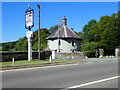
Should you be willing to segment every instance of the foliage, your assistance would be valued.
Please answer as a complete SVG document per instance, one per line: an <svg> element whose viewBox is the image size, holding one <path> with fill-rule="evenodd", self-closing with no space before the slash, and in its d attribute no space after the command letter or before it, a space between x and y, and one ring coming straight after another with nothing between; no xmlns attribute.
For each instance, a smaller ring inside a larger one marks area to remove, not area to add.
<svg viewBox="0 0 120 90"><path fill-rule="evenodd" d="M13 49L16 43L17 42L8 42L6 43L2 43L2 45L1 46L3 51L8 51Z"/></svg>
<svg viewBox="0 0 120 90"><path fill-rule="evenodd" d="M89 25L85 25L83 29L84 35L84 39L89 42L94 42L98 43L99 42L98 46L99 44L98 48L103 48L105 50L107 54L114 54L114 51L116 47L120 46L120 37L119 39L120 35L120 16L119 18L120 14L120 10L118 13L114 14L113 14L110 16L102 16L100 19L100 21L94 24L93 25L91 28L87 27ZM89 22L88 24L90 24Z"/></svg>
<svg viewBox="0 0 120 90"><path fill-rule="evenodd" d="M54 25L56 26L52 26L49 30L50 33L52 33L56 30L58 29L58 25Z"/></svg>
<svg viewBox="0 0 120 90"><path fill-rule="evenodd" d="M12 42L2 43L2 50L5 51L27 51L28 47L27 49L28 46L27 39L28 38L24 37L22 38L21 38L15 42ZM43 28L44 29L40 29L40 49L44 49L47 45L47 40L45 38L50 35L49 31L47 29ZM34 31L36 32L33 32L32 45L32 49L34 50L38 50L38 31Z"/></svg>
<svg viewBox="0 0 120 90"><path fill-rule="evenodd" d="M49 36L50 34L48 30L44 28L42 29L40 29L40 49L42 49L46 48L47 44L47 40L45 38ZM34 37L32 40L33 45L32 49L34 50L38 50L38 31L35 31L33 35Z"/></svg>
<svg viewBox="0 0 120 90"><path fill-rule="evenodd" d="M75 32L79 37L83 38L84 33L82 32Z"/></svg>
<svg viewBox="0 0 120 90"><path fill-rule="evenodd" d="M119 48L120 48L120 46L116 47Z"/></svg>
<svg viewBox="0 0 120 90"><path fill-rule="evenodd" d="M18 51L27 51L27 38L25 37L21 38L16 42L16 43L13 49L11 50ZM10 47L9 46L9 48L10 48Z"/></svg>
<svg viewBox="0 0 120 90"><path fill-rule="evenodd" d="M85 42L81 44L81 51L88 52L93 52L97 49L98 45L98 43L94 42Z"/></svg>
<svg viewBox="0 0 120 90"><path fill-rule="evenodd" d="M84 40L87 41L88 41L88 42L93 40L92 35L88 33L92 30L93 26L97 23L97 21L93 19L89 21L82 29L84 34L83 35Z"/></svg>

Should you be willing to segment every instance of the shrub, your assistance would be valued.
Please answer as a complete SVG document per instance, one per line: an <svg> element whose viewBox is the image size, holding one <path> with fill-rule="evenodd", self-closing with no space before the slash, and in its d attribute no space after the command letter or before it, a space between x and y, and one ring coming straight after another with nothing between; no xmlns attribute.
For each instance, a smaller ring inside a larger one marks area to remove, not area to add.
<svg viewBox="0 0 120 90"><path fill-rule="evenodd" d="M82 43L81 46L81 51L84 52L95 52L98 46L98 43L94 42L84 42L86 43Z"/></svg>

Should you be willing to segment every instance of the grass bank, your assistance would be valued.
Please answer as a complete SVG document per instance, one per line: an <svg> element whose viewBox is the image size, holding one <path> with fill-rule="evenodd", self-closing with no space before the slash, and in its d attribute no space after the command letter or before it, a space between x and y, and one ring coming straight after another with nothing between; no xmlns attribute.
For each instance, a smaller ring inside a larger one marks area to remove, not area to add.
<svg viewBox="0 0 120 90"><path fill-rule="evenodd" d="M17 61L16 60L15 65L19 66L22 65L27 65L40 64L45 64L46 62L46 64L51 62L48 60L35 60L29 61L25 60L23 61ZM51 64L52 63L60 63L73 62L83 62L83 60L52 60ZM13 62L2 62L0 65L1 66L13 66L12 63Z"/></svg>

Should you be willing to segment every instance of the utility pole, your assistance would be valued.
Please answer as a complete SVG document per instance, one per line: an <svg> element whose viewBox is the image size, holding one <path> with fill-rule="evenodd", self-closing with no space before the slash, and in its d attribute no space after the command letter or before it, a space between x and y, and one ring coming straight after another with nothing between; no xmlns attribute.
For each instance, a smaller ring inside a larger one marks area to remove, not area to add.
<svg viewBox="0 0 120 90"><path fill-rule="evenodd" d="M38 58L40 61L40 4L37 4L38 8Z"/></svg>
<svg viewBox="0 0 120 90"><path fill-rule="evenodd" d="M58 52L60 52L60 17L58 17Z"/></svg>

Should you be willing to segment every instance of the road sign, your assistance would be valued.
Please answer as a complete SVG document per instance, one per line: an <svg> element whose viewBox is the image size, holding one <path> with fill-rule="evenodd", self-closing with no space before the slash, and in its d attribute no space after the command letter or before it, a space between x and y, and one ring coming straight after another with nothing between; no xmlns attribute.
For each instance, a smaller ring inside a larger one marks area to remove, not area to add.
<svg viewBox="0 0 120 90"><path fill-rule="evenodd" d="M31 38L33 37L33 31L32 33L31 29L34 25L34 13L33 9L29 8L31 7L29 5L28 8L25 13L25 28L29 30L26 34L26 36L28 40L28 61L31 61L32 59L32 42Z"/></svg>
<svg viewBox="0 0 120 90"><path fill-rule="evenodd" d="M30 30L34 25L34 13L33 9L30 8L30 7L26 10L25 15L25 25L26 29Z"/></svg>

